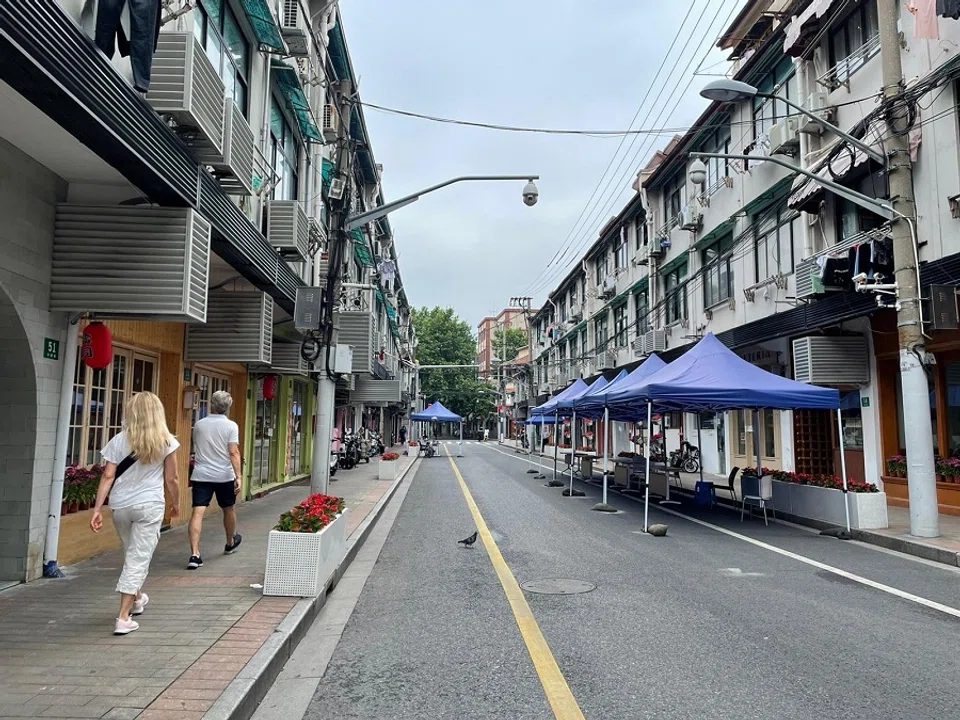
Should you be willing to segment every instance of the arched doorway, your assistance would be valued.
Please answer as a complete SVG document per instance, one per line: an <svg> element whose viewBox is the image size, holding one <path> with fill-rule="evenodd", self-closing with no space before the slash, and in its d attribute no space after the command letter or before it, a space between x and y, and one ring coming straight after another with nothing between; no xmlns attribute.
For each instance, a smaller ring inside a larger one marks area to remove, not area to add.
<svg viewBox="0 0 960 720"><path fill-rule="evenodd" d="M0 419L0 495L3 501L0 505L0 581L25 581L27 577L28 560L31 554L42 554L42 538L30 545L30 530L37 424L36 374L29 341L13 302L5 289L0 285ZM55 432L55 424L48 430Z"/></svg>

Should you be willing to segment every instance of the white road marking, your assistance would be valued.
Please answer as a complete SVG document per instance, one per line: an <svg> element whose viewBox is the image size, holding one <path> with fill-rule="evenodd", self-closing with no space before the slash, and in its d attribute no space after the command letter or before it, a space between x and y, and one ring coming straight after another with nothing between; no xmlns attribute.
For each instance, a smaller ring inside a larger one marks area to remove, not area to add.
<svg viewBox="0 0 960 720"><path fill-rule="evenodd" d="M660 505L655 508L662 513L669 514L698 525L807 565L822 570L907 601L938 611L960 619L960 609L955 608L896 588L841 569L747 536L717 525L700 520ZM507 453L492 448L497 452L510 457L517 457L513 454ZM642 498L635 498L624 496L641 503ZM642 531L632 531L636 534L645 535Z"/></svg>
<svg viewBox="0 0 960 720"><path fill-rule="evenodd" d="M727 576L736 577L760 577L764 575L763 573L753 572L745 572L739 568L723 568L719 571Z"/></svg>

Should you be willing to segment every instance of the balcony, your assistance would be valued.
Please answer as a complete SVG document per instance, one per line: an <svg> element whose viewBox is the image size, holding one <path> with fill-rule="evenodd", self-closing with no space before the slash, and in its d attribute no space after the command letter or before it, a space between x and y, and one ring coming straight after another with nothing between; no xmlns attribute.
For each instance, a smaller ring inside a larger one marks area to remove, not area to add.
<svg viewBox="0 0 960 720"><path fill-rule="evenodd" d="M818 83L832 92L843 86L849 87L849 80L855 73L865 66L870 59L880 53L880 38L878 34L869 39L855 51L840 61L817 79Z"/></svg>

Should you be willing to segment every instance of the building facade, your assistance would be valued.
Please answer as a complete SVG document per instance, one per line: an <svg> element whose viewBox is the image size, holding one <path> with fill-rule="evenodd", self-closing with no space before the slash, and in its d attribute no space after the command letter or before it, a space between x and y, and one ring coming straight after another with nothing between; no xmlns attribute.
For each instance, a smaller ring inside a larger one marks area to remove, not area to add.
<svg viewBox="0 0 960 720"><path fill-rule="evenodd" d="M479 374L484 377L491 377L491 373L494 363L493 358L499 357L496 346L494 347L497 331L506 328L527 330L527 314L522 308L504 308L496 317L490 316L486 317L478 324L477 337L477 362L479 366ZM510 360L513 358L506 358L503 360Z"/></svg>
<svg viewBox="0 0 960 720"><path fill-rule="evenodd" d="M889 299L871 289L872 284L892 281L892 253L888 221L874 208L852 201L767 158L779 158L875 199L888 199L886 167L863 151L840 140L821 123L796 112L777 98L789 98L884 154L884 137L909 136L917 210L915 219L921 296L946 298L947 317L955 317L960 248L955 225L960 214L960 123L958 115L960 64L942 47L960 41L960 22L940 16L938 41L916 37L914 16L899 5L905 91L898 106L880 105L881 63L877 0L850 3L762 0L747 4L719 43L731 53L730 77L760 89L757 95L744 100L711 103L688 132L670 142L637 177L636 194L616 219L603 228L596 243L554 291L537 317L534 364L539 384L554 393L574 379L630 368L652 352L673 360L705 334L713 333L745 359L772 372L840 389L849 476L880 485L891 504L907 504L906 481L888 472L888 458L904 454L904 409L898 381L896 315ZM695 442L699 425L705 469L718 473L755 464L758 449L764 466L802 472L840 474L837 419L831 413L763 411L757 424L744 412L668 418L668 443L675 447L680 435ZM956 322L935 322L928 308L925 328L936 363L929 373L934 450L948 459L960 450L960 426L951 388L959 381ZM957 486L941 461L938 496L941 512L960 514ZM706 182L691 183L691 152L751 156L747 161L725 158L706 160ZM626 449L630 428L617 428L614 450Z"/></svg>
<svg viewBox="0 0 960 720"><path fill-rule="evenodd" d="M353 347L353 372L344 375L341 403L350 421L386 431L408 410L412 376L406 369L415 346L389 225L384 220L349 236L349 261L334 269L325 261L339 233L329 227L329 198L350 191L354 213L383 204L380 176L359 105L345 118L332 96L355 81L337 3L217 0L165 3L149 88L137 90L129 58L105 55L92 40L92 22L81 0L11 0L0 17L0 205L6 218L0 233L0 311L6 351L0 376L5 406L0 418L5 449L0 489L0 582L33 580L53 561L67 565L115 545L112 533L90 538L87 490L68 480L60 508L60 462L86 469L99 463L99 450L121 427L123 402L134 393L151 390L163 399L169 427L180 439L181 523L189 506L190 435L193 423L207 412L213 391L229 389L235 400L231 415L241 425L245 499L310 473L317 383L300 353L301 335L291 322L298 287L322 284L331 271L344 281L337 312L363 318L352 335L348 319L339 342ZM106 367L89 367L80 343L89 323L105 324L112 338L112 359ZM348 167L337 168L335 150L342 141L351 143ZM367 293L358 305L350 293Z"/></svg>

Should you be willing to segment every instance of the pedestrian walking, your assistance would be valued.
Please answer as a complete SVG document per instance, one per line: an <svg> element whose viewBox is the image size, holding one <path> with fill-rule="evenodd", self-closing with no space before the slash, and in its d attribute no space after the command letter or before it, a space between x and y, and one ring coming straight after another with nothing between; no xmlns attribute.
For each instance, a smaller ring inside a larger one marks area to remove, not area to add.
<svg viewBox="0 0 960 720"><path fill-rule="evenodd" d="M400 442L402 445L406 445L407 429L404 424L400 429L399 434L400 438Z"/></svg>
<svg viewBox="0 0 960 720"><path fill-rule="evenodd" d="M189 526L189 538L192 551L186 568L193 570L203 566L200 545L203 517L214 496L222 512L226 541L223 553L230 554L236 551L242 540L241 534L236 531L237 525L235 502L241 486L241 459L239 447L239 429L237 423L226 417L234 401L228 392L220 390L213 393L210 402L210 414L196 422L193 432L193 445L195 461L191 482L193 508Z"/></svg>
<svg viewBox="0 0 960 720"><path fill-rule="evenodd" d="M150 598L142 590L159 537L165 510L164 484L169 494L171 518L179 515L179 486L175 453L180 443L168 430L163 406L158 396L150 392L139 392L127 402L124 411L122 431L111 439L101 452L105 465L89 527L97 534L103 527L102 510L108 496L114 525L124 547L124 562L116 590L121 595L120 611L115 624L114 635L125 635L138 629L139 625L132 617L143 613Z"/></svg>

